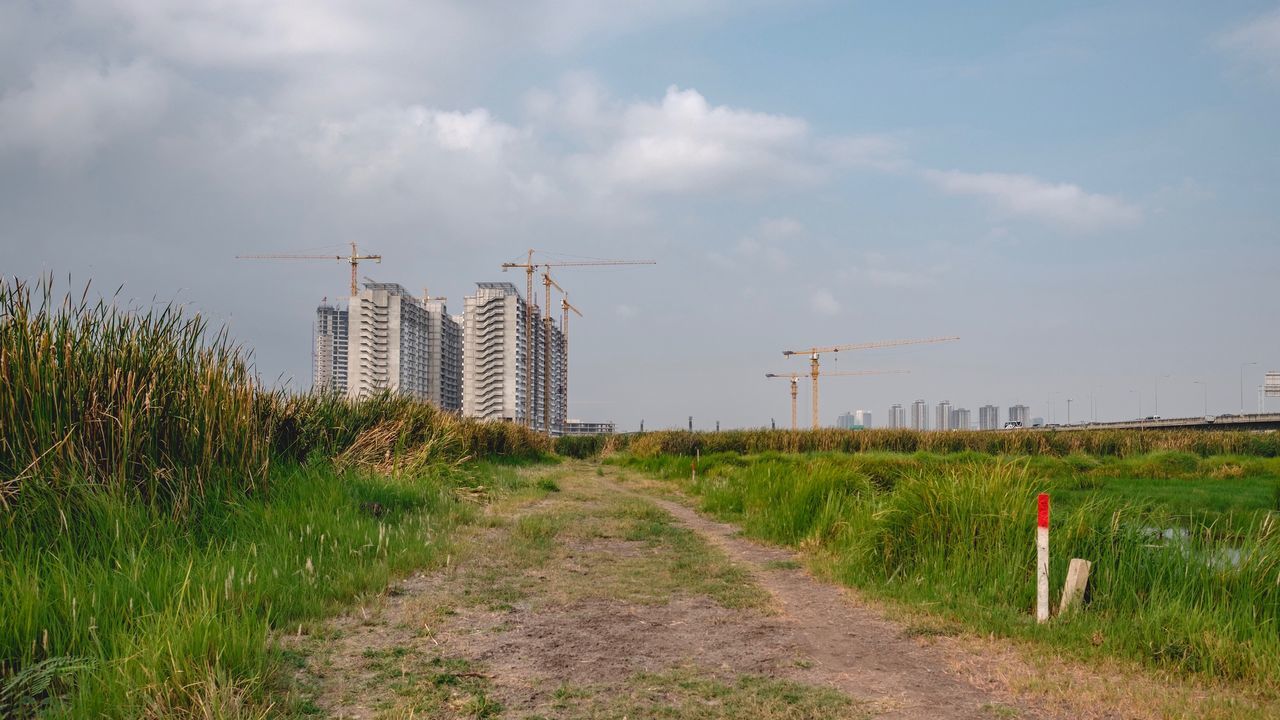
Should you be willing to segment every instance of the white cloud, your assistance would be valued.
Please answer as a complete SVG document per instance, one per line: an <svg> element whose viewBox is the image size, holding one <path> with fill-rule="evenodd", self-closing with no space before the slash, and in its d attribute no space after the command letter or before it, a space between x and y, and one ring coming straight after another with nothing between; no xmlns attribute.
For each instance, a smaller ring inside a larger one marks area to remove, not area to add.
<svg viewBox="0 0 1280 720"><path fill-rule="evenodd" d="M842 308L840 304L829 289L823 288L818 288L811 293L810 298L810 306L813 311L825 315L836 315L840 313Z"/></svg>
<svg viewBox="0 0 1280 720"><path fill-rule="evenodd" d="M670 86L659 104L639 102L626 108L621 115L616 137L602 153L582 155L576 162L584 180L594 187L616 188L646 193L706 192L737 185L808 179L815 175L815 166L807 155L809 135L807 124L799 118L712 105L698 91Z"/></svg>
<svg viewBox="0 0 1280 720"><path fill-rule="evenodd" d="M804 225L791 217L761 219L754 232L739 239L730 254L716 251L708 252L707 257L715 265L728 272L740 272L749 268L755 269L764 268L773 272L782 272L790 269L792 262L788 253L778 245L797 241L803 236Z"/></svg>
<svg viewBox="0 0 1280 720"><path fill-rule="evenodd" d="M0 149L7 147L34 150L47 165L64 166L82 162L95 151L120 135L138 131L157 123L166 104L169 92L168 78L145 60L123 65L102 64L82 59L39 64L29 76L27 87L0 95Z"/></svg>
<svg viewBox="0 0 1280 720"><path fill-rule="evenodd" d="M840 272L838 276L842 283L854 287L862 287L866 286L891 289L917 289L935 285L948 269L945 265L934 265L927 267L914 267L907 269L891 266L888 260L882 254L874 252L863 253L862 263L852 266Z"/></svg>
<svg viewBox="0 0 1280 720"><path fill-rule="evenodd" d="M1237 27L1222 35L1218 39L1219 46L1243 59L1260 66L1265 74L1280 78L1280 7Z"/></svg>
<svg viewBox="0 0 1280 720"><path fill-rule="evenodd" d="M925 170L922 174L929 181L949 194L976 196L986 199L999 211L1008 215L1025 217L1079 230L1092 230L1135 222L1141 218L1141 210L1116 197L1087 192L1075 184L1046 182L1028 175L993 173L972 173L956 171Z"/></svg>

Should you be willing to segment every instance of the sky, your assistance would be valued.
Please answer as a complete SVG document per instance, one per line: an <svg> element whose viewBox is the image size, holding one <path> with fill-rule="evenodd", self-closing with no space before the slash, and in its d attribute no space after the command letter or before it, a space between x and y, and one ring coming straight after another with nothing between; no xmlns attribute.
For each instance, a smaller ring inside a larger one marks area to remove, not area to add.
<svg viewBox="0 0 1280 720"><path fill-rule="evenodd" d="M1034 416L1071 421L1255 411L1264 370L1280 370L1280 4L1268 2L893 3L755 0L454 2L407 0L192 0L9 0L0 11L0 275L28 280L52 274L64 288L91 285L136 307L173 301L230 328L267 382L302 390L309 386L311 325L318 302L346 294L349 267L334 261L237 261L241 253L340 253L350 240L385 259L360 265L361 275L447 296L454 313L477 281L524 280L499 268L533 248L564 257L653 259L656 266L565 269L556 276L585 316L571 321L570 416L647 427L757 427L790 422L788 383L763 376L806 368L780 351L809 346L956 335L961 341L824 356L824 368L907 370L910 374L826 379L822 384L822 420L865 408L881 426L892 403L949 401L958 407L1028 403Z"/></svg>

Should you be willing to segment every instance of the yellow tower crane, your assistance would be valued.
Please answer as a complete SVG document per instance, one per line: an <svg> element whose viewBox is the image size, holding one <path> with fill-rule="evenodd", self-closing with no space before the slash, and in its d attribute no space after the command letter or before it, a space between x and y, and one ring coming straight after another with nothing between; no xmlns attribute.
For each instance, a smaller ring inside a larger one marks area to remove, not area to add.
<svg viewBox="0 0 1280 720"><path fill-rule="evenodd" d="M959 336L950 336L911 340L895 340L817 347L795 350L783 350L783 356L790 357L808 355L811 361L810 368L810 375L812 382L812 429L819 429L819 385L818 380L820 373L819 355L824 353L893 347L909 345L937 343L949 341L960 340Z"/></svg>
<svg viewBox="0 0 1280 720"><path fill-rule="evenodd" d="M790 383L791 407L791 430L798 430L797 406L799 378L804 377L799 373L793 372L791 373L767 373L766 378L788 379ZM861 371L837 371L821 373L822 377L849 376L861 376L895 374L909 374L909 370L863 370Z"/></svg>
<svg viewBox="0 0 1280 720"><path fill-rule="evenodd" d="M551 280L549 275L545 275L545 269L553 267L579 267L633 265L654 265L655 261L641 260L623 260L603 259L533 262L536 250L528 249L524 263L512 262L502 263L502 271L515 268L522 268L526 271L525 322L526 389L525 398L525 424L531 427L533 423L533 350L534 326L533 309L535 305L534 293L534 275L538 268L544 268L544 287L546 285L548 317L543 319L545 324L550 319L550 290ZM549 409L544 406L544 424L549 419ZM549 422L544 429L549 435L551 431ZM549 338L544 342L549 349Z"/></svg>
<svg viewBox="0 0 1280 720"><path fill-rule="evenodd" d="M350 292L352 297L358 294L358 286L357 282L359 262L363 260L374 260L377 264L381 262L382 256L374 254L368 255L360 255L355 242L350 242L351 250L349 255L321 255L285 254L237 255L236 259L278 259L301 260L335 260L348 262L350 266Z"/></svg>

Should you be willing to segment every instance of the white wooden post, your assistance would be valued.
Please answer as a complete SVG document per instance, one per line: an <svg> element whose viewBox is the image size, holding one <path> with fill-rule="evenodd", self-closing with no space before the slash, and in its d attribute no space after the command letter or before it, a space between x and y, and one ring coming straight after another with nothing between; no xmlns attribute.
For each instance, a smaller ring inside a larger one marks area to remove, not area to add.
<svg viewBox="0 0 1280 720"><path fill-rule="evenodd" d="M1037 547L1037 594L1036 619L1039 624L1049 621L1049 518L1050 502L1048 494L1042 493L1038 497L1038 519L1036 539Z"/></svg>

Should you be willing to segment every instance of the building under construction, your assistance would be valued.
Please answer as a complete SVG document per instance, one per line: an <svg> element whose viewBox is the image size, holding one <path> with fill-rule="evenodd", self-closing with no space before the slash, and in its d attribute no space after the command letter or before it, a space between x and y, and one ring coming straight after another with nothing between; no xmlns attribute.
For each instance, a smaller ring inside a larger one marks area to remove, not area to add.
<svg viewBox="0 0 1280 720"><path fill-rule="evenodd" d="M567 414L567 394L564 387L567 352L564 334L554 321L545 322L540 308L528 307L514 284L507 282L480 282L475 293L465 297L463 319L463 354L462 410L464 415L483 419L506 420L530 426L539 431L561 434ZM526 332L526 322L531 320L531 332Z"/></svg>
<svg viewBox="0 0 1280 720"><path fill-rule="evenodd" d="M326 300L316 309L316 317L313 329L313 387L316 391L330 393L345 394L347 389L349 321L346 303L330 303Z"/></svg>
<svg viewBox="0 0 1280 720"><path fill-rule="evenodd" d="M398 284L369 282L354 296L348 306L325 303L317 308L313 358L313 385L318 390L341 393L357 400L384 391L401 393L432 402L442 409L455 412L461 410L461 330L455 318L449 316L443 301L416 298Z"/></svg>

